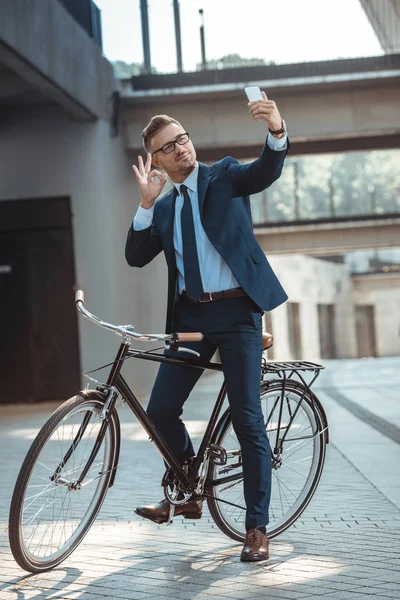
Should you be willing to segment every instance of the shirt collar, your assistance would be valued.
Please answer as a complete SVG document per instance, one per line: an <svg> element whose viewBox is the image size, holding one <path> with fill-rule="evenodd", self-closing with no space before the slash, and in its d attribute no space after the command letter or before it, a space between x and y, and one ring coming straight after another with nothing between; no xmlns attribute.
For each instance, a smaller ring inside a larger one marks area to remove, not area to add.
<svg viewBox="0 0 400 600"><path fill-rule="evenodd" d="M197 193L198 185L199 164L200 163L196 162L196 167L182 183L177 183L173 182L178 194L180 194L180 186L184 184L184 185L188 186L186 187L192 191L192 192Z"/></svg>

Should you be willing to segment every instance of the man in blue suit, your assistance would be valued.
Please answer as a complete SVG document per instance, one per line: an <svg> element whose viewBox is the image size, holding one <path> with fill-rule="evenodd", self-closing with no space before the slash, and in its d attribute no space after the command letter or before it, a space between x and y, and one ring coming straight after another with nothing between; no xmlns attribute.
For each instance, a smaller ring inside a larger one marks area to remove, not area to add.
<svg viewBox="0 0 400 600"><path fill-rule="evenodd" d="M199 352L203 360L209 360L218 347L225 377L234 428L241 446L246 507L246 539L241 555L241 561L266 560L269 556L269 544L266 532L271 486L271 454L260 403L260 379L262 352L262 315L264 310L271 310L285 301L287 296L270 266L253 233L249 196L265 189L279 178L289 145L284 122L274 101L269 100L263 91L263 100L248 103L252 119L265 121L269 131L260 157L252 163L242 165L232 157L227 157L209 167L196 161L196 153L188 134L177 121L166 115L154 116L142 133L147 159L146 164L139 156L138 167L132 166L142 194L140 205L128 234L126 245L126 259L130 266L143 267L163 250L168 268L168 300L166 332L201 331L204 336L203 342L186 345ZM201 374L200 370L182 366L161 364L147 408L148 415L183 463L195 455L190 438L181 419L183 405ZM157 523L168 521L168 503L164 500L157 504L137 508L136 513ZM175 513L186 518L201 518L202 501L192 500L176 508ZM156 202L168 177L173 181L173 188Z"/></svg>

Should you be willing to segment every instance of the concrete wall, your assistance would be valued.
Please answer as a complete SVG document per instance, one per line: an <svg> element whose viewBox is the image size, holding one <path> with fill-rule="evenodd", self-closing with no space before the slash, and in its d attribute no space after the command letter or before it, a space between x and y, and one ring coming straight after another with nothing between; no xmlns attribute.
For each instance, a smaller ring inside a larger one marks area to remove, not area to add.
<svg viewBox="0 0 400 600"><path fill-rule="evenodd" d="M157 257L150 267L143 269L132 269L125 263L124 248L127 231L140 199L140 193L121 139L110 137L109 124L102 120L92 123L77 123L70 120L59 108L30 108L13 114L13 118L3 125L0 143L0 200L5 200L40 197L70 196L73 210L73 230L77 281L84 291L87 308L105 320L114 323L133 323L138 331L164 332L166 272L163 257ZM85 371L112 360L119 338L79 317L82 366ZM154 372L154 367L132 360L123 372L135 372L136 388L145 389L149 383L149 372Z"/></svg>
<svg viewBox="0 0 400 600"><path fill-rule="evenodd" d="M374 306L376 344L377 356L395 356L400 354L400 275L396 273L389 273L361 275L352 275L347 265L337 264L303 255L275 256L269 257L270 262L289 296L289 302L300 303L300 322L302 349L300 357L291 355L289 344L288 315L287 302L271 312L272 327L274 336L274 360L288 360L301 358L307 360L320 360L320 350L318 312L318 304L333 304L335 308L335 338L337 358L357 358L355 305L370 305Z"/></svg>
<svg viewBox="0 0 400 600"><path fill-rule="evenodd" d="M318 319L318 304L335 304L335 340L338 358L350 358L356 356L356 346L355 327L353 309L350 299L351 287L351 279L348 267L301 255L273 256L269 258L271 265L278 276L289 297L289 301L300 303L300 322L302 346L302 357L295 357L290 354L288 335L287 302L271 312L273 332L275 338L274 349L274 360L287 360L301 358L305 360L320 360L319 328Z"/></svg>
<svg viewBox="0 0 400 600"><path fill-rule="evenodd" d="M83 28L77 23L60 2L53 0L0 0L0 60L26 80L42 91L44 95L62 104L79 118L107 116L107 100L113 89L117 87L111 64L103 57L100 49Z"/></svg>
<svg viewBox="0 0 400 600"><path fill-rule="evenodd" d="M400 354L400 275L395 273L391 274L386 274L362 275L353 275L353 280L352 301L354 305L373 305L375 316L375 331L377 351L378 356L395 356Z"/></svg>

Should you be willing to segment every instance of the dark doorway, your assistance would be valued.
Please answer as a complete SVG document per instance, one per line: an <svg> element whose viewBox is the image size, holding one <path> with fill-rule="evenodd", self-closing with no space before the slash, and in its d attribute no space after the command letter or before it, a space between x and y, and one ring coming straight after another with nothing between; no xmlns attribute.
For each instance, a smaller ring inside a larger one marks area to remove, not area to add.
<svg viewBox="0 0 400 600"><path fill-rule="evenodd" d="M291 302L287 302L288 326L289 350L292 359L298 360L302 360L302 346L301 337L300 314L300 307L299 303Z"/></svg>
<svg viewBox="0 0 400 600"><path fill-rule="evenodd" d="M355 305L356 327L357 349L357 354L359 358L364 357L376 357L377 355L376 349L375 326L375 322L374 305Z"/></svg>
<svg viewBox="0 0 400 600"><path fill-rule="evenodd" d="M331 359L336 358L335 329L335 307L331 304L319 304L318 307L319 332L320 350L320 355L322 359Z"/></svg>
<svg viewBox="0 0 400 600"><path fill-rule="evenodd" d="M77 320L73 298L75 280L72 236L69 203L69 199L41 200L34 199L27 201L0 202L0 365L1 387L0 402L5 403L64 399L72 395L80 386L80 368Z"/></svg>

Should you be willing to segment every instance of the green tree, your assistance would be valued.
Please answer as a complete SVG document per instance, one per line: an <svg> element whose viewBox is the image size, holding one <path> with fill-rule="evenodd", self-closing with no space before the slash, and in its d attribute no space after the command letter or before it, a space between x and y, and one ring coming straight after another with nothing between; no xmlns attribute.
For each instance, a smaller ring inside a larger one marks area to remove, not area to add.
<svg viewBox="0 0 400 600"><path fill-rule="evenodd" d="M143 72L143 64L135 62L129 63L124 62L126 61L118 60L111 63L113 67L115 76L122 79L127 78L134 76L139 75ZM158 71L152 66L152 73L158 73Z"/></svg>
<svg viewBox="0 0 400 600"><path fill-rule="evenodd" d="M228 54L218 59L212 59L207 61L207 68L212 70L215 69L220 69L236 67L251 66L260 66L270 64L275 64L272 62L268 63L262 58L252 57L254 58L248 58L242 57L236 53L231 53L233 54ZM198 62L197 66L197 70L202 70L202 64Z"/></svg>
<svg viewBox="0 0 400 600"><path fill-rule="evenodd" d="M358 215L376 213L400 212L400 150L380 150L378 151L352 152L340 154L327 154L296 157L296 159L287 158L281 178L267 191L267 210L258 210L254 214L268 214L268 221L293 220L295 216L294 209L294 201L296 193L296 186L294 160L297 162L298 180L297 194L299 198L300 210L300 219L312 219L333 216ZM253 197L253 203L258 202L259 198Z"/></svg>

